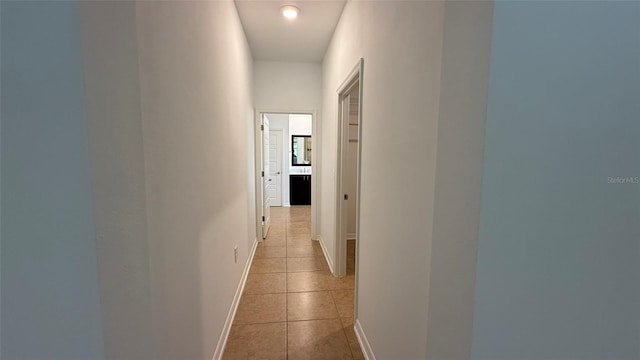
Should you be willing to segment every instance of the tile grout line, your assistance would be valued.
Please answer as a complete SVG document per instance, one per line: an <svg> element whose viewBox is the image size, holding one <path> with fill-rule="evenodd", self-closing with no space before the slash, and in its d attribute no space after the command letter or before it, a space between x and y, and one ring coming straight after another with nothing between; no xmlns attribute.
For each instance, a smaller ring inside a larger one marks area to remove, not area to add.
<svg viewBox="0 0 640 360"><path fill-rule="evenodd" d="M308 273L321 272L326 272L322 269L297 271L290 271L288 264L288 259L303 258L316 259L315 254L311 256L291 257L288 250L289 244L289 240L293 235L290 236L288 231L289 221L288 215L285 215L283 219L285 227L285 231L283 235L285 242L285 254L284 258L285 264L285 288L284 293L281 292L271 293L245 294L249 296L272 294L284 294L285 298L285 359L288 359L289 350L288 348L289 344L288 340L289 334L289 323L294 322L320 320L332 320L337 319L342 324L336 304L330 289L327 283L327 289L322 290L302 291L289 291L288 286L288 274L293 273L300 273L304 272ZM328 292L336 310L336 318L330 318L299 320L294 320L290 321L288 313L288 294L302 293L303 292ZM273 274L284 273L279 271L274 272L254 273L255 274ZM282 323L280 322L269 322L265 323L260 323L258 324L277 323ZM293 244L290 246L297 246Z"/></svg>
<svg viewBox="0 0 640 360"><path fill-rule="evenodd" d="M332 291L330 288L320 290L304 291L288 291L288 273L313 272L323 272L326 270L320 269L314 270L294 271L290 272L289 266L287 264L289 257L288 249L287 249L290 237L289 232L287 229L289 225L289 215L285 215L281 221L284 221L285 231L283 235L285 242L285 254L284 258L285 264L284 263L285 269L284 273L285 277L285 287L284 292L247 293L245 289L241 295L241 299L246 299L247 296L251 297L256 296L272 294L283 294L285 298L285 352L285 359L288 359L288 352L289 322L298 322L320 320L330 320L337 319L341 322L338 312L337 317L331 318L296 320L289 321L288 310L288 294L291 293ZM259 322L235 323L234 325L246 326L253 325L278 324L283 323L283 321L268 321L266 322ZM253 275L276 274L281 274L284 272L278 271L256 272L252 272L250 267L250 273ZM337 306L331 293L330 295L337 313ZM301 258L306 258L313 259L317 257L313 256L304 256ZM270 259L269 257L265 257L262 259ZM272 259L276 259L280 257L272 257ZM299 257L290 257L294 259ZM253 263L250 265L253 267Z"/></svg>
<svg viewBox="0 0 640 360"><path fill-rule="evenodd" d="M257 325L276 324L286 323L286 321L269 321L265 322L256 322L246 323L234 324L234 326L242 326Z"/></svg>
<svg viewBox="0 0 640 360"><path fill-rule="evenodd" d="M354 359L355 357L349 341L349 338L346 332L344 323L339 311L337 307L337 303L334 296L333 291L332 289L331 291L331 295L338 314L338 318L344 335L347 341L347 344L349 348L349 350L351 354L351 358ZM354 321L355 323L355 318Z"/></svg>

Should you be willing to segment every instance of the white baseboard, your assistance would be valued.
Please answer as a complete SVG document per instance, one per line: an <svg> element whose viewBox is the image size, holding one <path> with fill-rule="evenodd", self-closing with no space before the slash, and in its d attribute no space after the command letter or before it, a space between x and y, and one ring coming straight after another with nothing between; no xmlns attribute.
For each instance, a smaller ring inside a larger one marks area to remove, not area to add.
<svg viewBox="0 0 640 360"><path fill-rule="evenodd" d="M213 360L220 360L222 357L230 331L245 285L247 278L258 243L258 239L256 238L251 249L239 284L234 297L226 320L221 334L213 356Z"/></svg>
<svg viewBox="0 0 640 360"><path fill-rule="evenodd" d="M355 333L366 360L377 360L373 352L365 334L358 319L355 320L354 329Z"/></svg>
<svg viewBox="0 0 640 360"><path fill-rule="evenodd" d="M283 203L283 207L290 207L291 206L290 203Z"/></svg>
<svg viewBox="0 0 640 360"><path fill-rule="evenodd" d="M346 239L349 240L356 240L356 234L354 233L349 233L347 234L346 235Z"/></svg>
<svg viewBox="0 0 640 360"><path fill-rule="evenodd" d="M334 271L333 262L330 256L328 256L328 252L325 247L324 242L321 236L318 236L318 239L314 239L315 241L319 241L323 254L328 265L332 274L334 274Z"/></svg>

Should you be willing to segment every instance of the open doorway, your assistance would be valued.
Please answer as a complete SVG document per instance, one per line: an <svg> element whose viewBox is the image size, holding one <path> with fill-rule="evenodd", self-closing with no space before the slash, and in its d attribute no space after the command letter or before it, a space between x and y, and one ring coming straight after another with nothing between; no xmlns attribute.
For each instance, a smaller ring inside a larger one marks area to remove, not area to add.
<svg viewBox="0 0 640 360"><path fill-rule="evenodd" d="M334 273L338 276L342 276L355 274L356 268L358 243L360 242L359 233L360 182L361 128L362 91L361 80L363 63L362 58L356 67L338 90L339 111L338 118L338 155L337 174L336 225L336 257L337 261Z"/></svg>
<svg viewBox="0 0 640 360"><path fill-rule="evenodd" d="M289 212L290 207L296 207L296 211L302 211L308 214L311 230L309 237L314 238L316 222L317 206L316 187L317 176L313 173L318 160L318 154L314 146L315 140L314 129L316 125L314 121L314 112L289 112L256 110L256 195L257 223L258 233L262 233L262 239L266 239L272 224L272 217L277 217Z"/></svg>

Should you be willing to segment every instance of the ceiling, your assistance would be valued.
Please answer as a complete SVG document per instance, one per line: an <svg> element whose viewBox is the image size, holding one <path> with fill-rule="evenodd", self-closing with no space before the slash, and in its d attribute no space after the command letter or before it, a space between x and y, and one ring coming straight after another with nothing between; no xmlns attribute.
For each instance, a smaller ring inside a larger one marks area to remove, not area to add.
<svg viewBox="0 0 640 360"><path fill-rule="evenodd" d="M255 61L256 60L302 62L321 62L347 0L304 0L288 1L266 0L259 1L253 0L234 0ZM290 20L283 17L279 10L284 5L296 5L301 11L296 19Z"/></svg>

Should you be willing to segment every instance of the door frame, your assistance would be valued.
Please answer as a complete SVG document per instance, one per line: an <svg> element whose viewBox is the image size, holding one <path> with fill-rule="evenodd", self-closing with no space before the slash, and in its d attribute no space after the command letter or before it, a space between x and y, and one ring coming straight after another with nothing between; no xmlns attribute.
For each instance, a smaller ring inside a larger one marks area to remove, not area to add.
<svg viewBox="0 0 640 360"><path fill-rule="evenodd" d="M311 187L312 185L311 224L311 237L314 241L319 239L320 209L321 198L320 197L320 179L321 171L320 167L321 161L321 141L320 124L317 110L294 110L263 108L255 108L254 111L255 120L254 124L255 134L255 168L256 216L256 224L257 234L261 233L262 226L261 217L261 201L260 196L262 195L261 182L260 163L262 156L262 149L260 149L260 132L261 118L262 114L304 114L312 116L312 178ZM257 236L262 241L261 236ZM283 138L283 144L285 143Z"/></svg>
<svg viewBox="0 0 640 360"><path fill-rule="evenodd" d="M358 123L357 169L356 184L356 257L355 282L355 299L357 303L359 250L360 246L360 210L361 188L361 165L362 143L363 75L364 59L360 58L357 64L337 89L338 112L337 141L336 194L336 231L335 256L336 262L334 270L334 276L346 276L347 242L347 208L344 200L343 167L347 162L347 151L342 151L348 147L348 126L349 122L348 105L344 106L344 100L355 85L359 84Z"/></svg>
<svg viewBox="0 0 640 360"><path fill-rule="evenodd" d="M262 113L255 112L254 133L254 155L255 177L255 209L256 231L256 237L260 243L264 238L264 233L263 228L264 224L263 217L264 187L263 180L263 157L264 153L263 138L263 130Z"/></svg>

